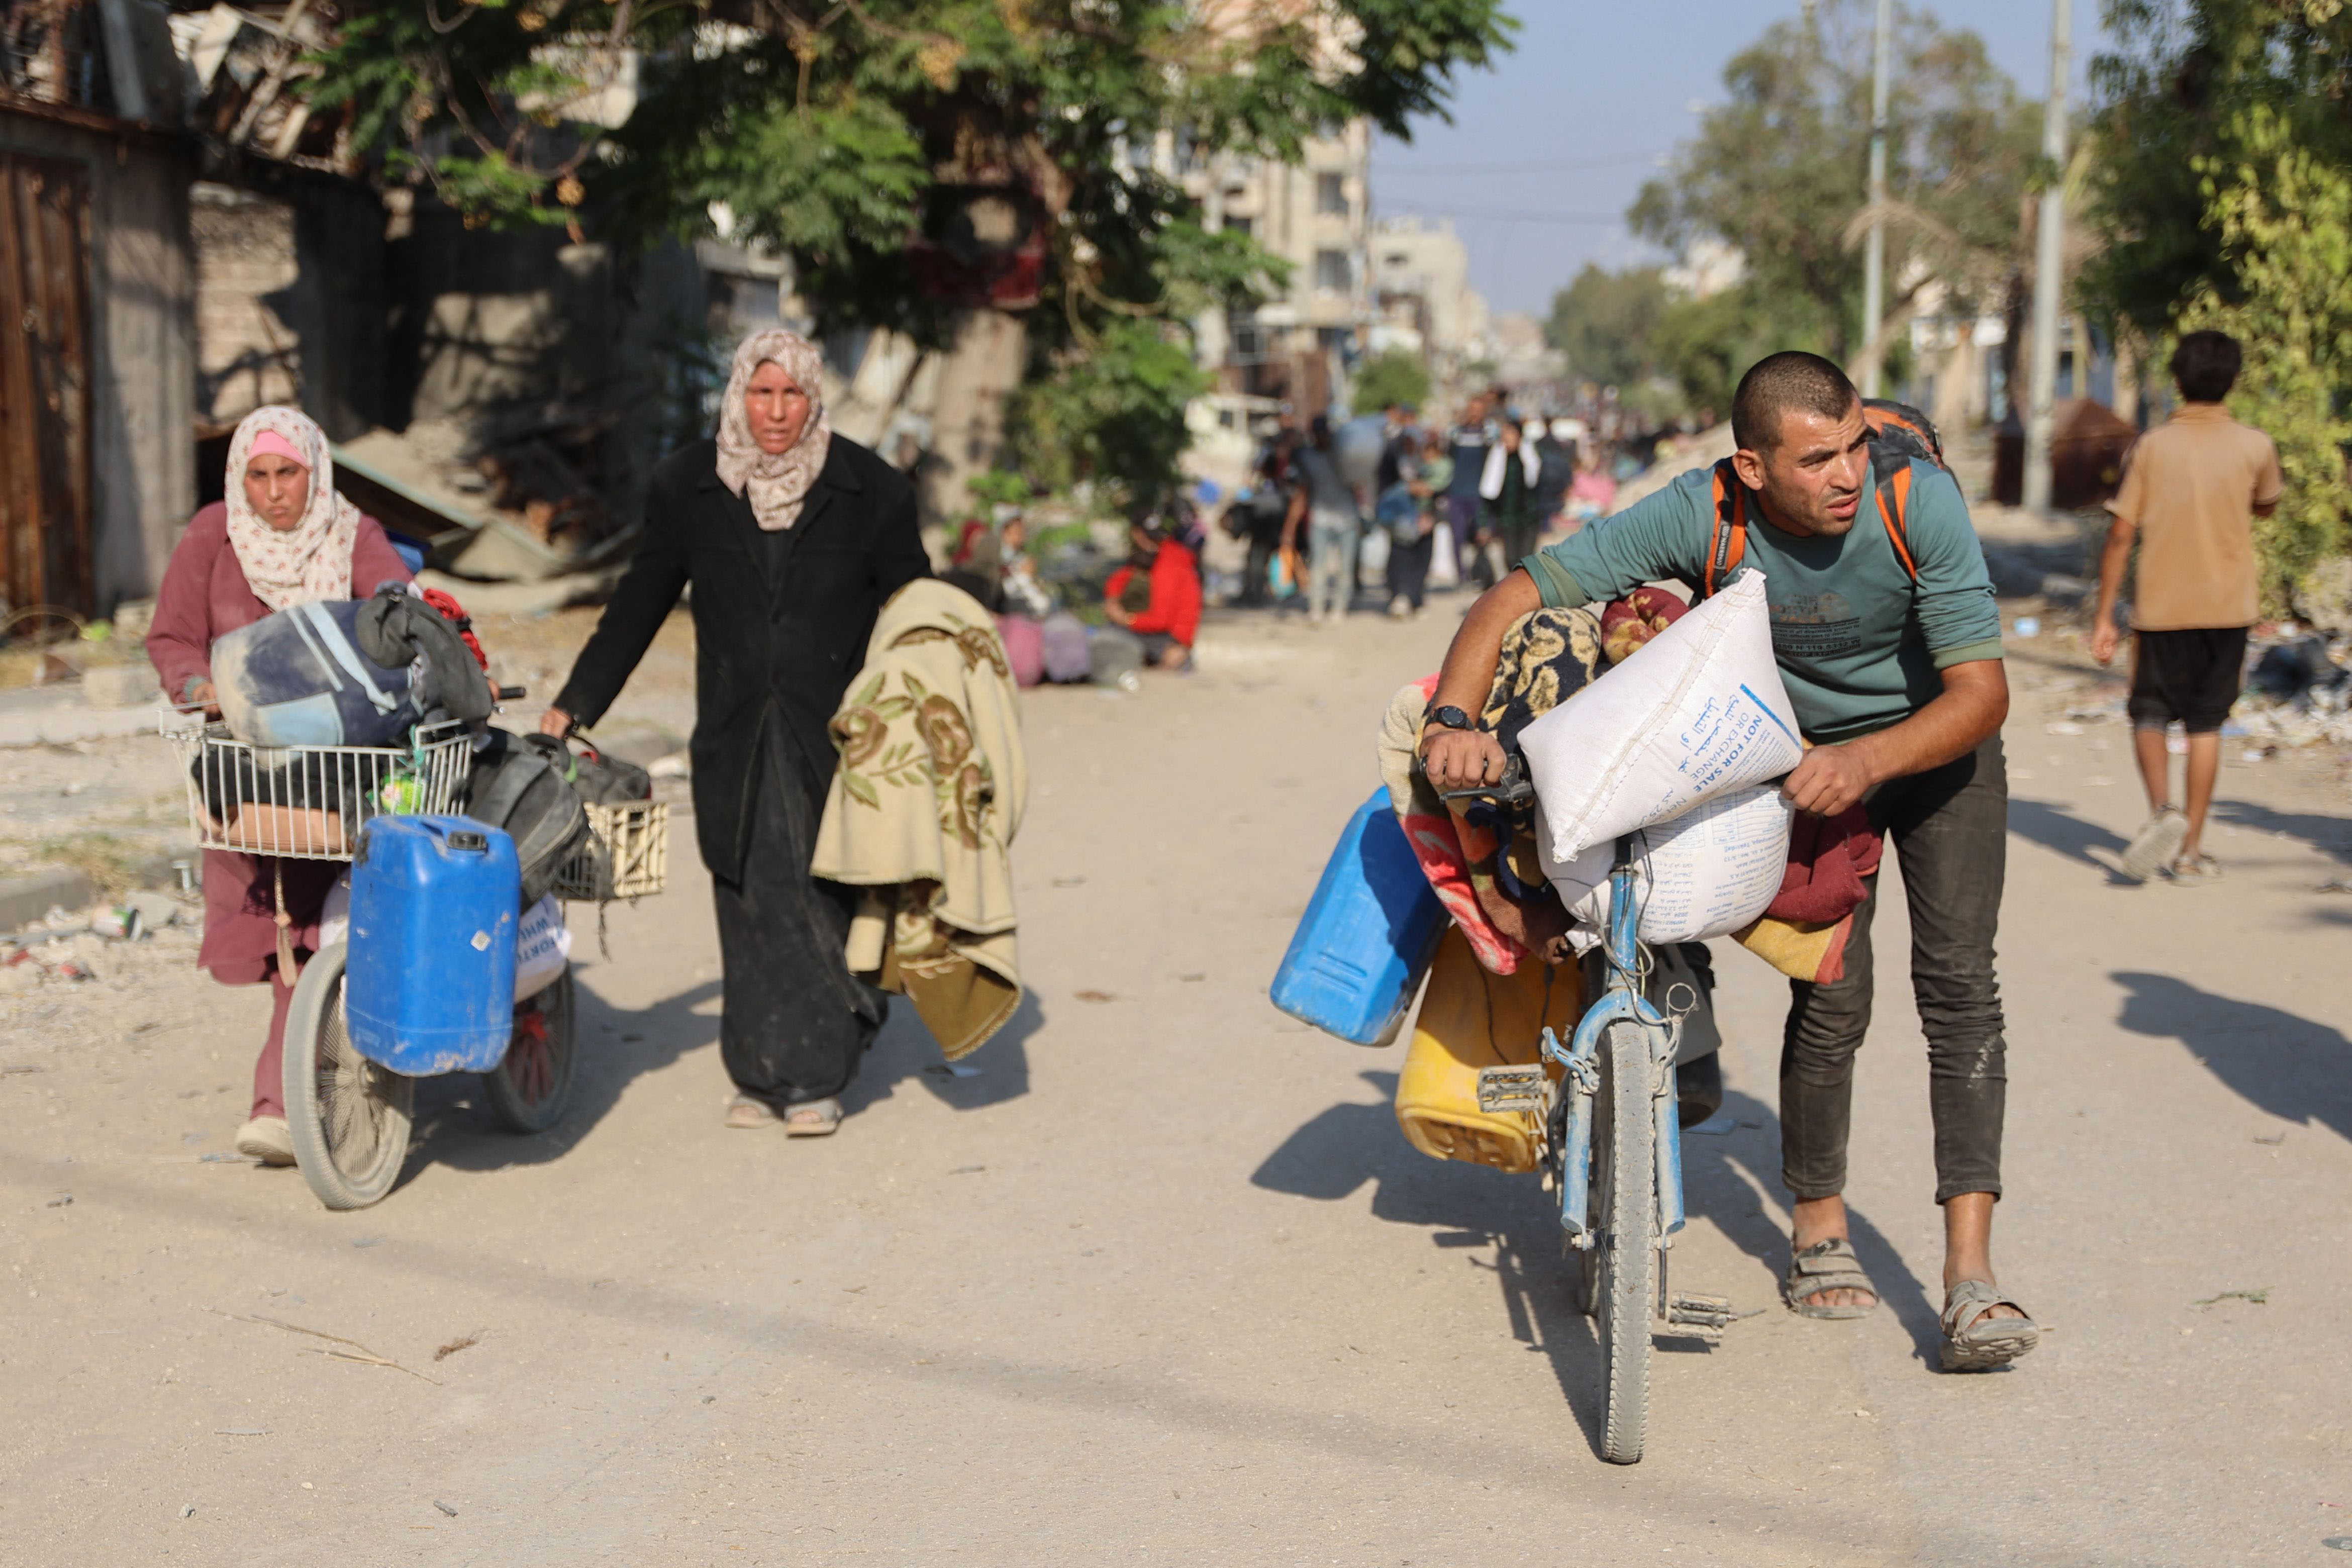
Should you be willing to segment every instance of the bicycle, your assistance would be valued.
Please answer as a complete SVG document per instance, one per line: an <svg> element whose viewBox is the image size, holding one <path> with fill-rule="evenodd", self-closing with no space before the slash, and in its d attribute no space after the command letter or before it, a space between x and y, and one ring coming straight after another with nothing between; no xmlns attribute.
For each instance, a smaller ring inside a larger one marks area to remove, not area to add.
<svg viewBox="0 0 2352 1568"><path fill-rule="evenodd" d="M1580 1253L1577 1306L1596 1322L1602 1363L1601 1457L1611 1463L1633 1464L1642 1458L1647 1430L1654 1325L1658 1321L1713 1339L1733 1318L1728 1299L1694 1293L1668 1294L1665 1254L1685 1223L1675 1060L1687 1005L1659 1007L1646 994L1652 957L1638 937L1640 917L1633 838L1616 840L1607 930L1600 951L1605 980L1564 1047L1547 1026L1536 1065L1481 1068L1478 1087L1481 1110L1534 1112L1543 1131L1541 1171L1557 1190L1567 1243ZM1444 799L1479 798L1507 805L1533 795L1521 759L1514 753L1497 784L1446 793Z"/></svg>
<svg viewBox="0 0 2352 1568"><path fill-rule="evenodd" d="M222 723L186 712L163 728L179 756L196 847L293 859L351 861L362 847L367 822L382 816L455 815L465 806L473 735L452 722L421 727L408 747L315 746L268 749L236 740ZM328 937L294 979L284 1038L283 1102L299 1171L322 1205L340 1211L369 1206L387 1195L406 1163L416 1077L362 1053L347 1024L344 1001L351 939L341 916L322 920ZM466 1065L482 1074L488 1109L503 1128L519 1134L541 1133L558 1123L567 1106L576 1068L574 983L567 962L559 973L515 1003L511 1033L493 1057ZM559 870L552 892L561 900L606 902L662 891L667 869L667 805L649 801L588 806L592 840ZM521 689L503 688L499 695L511 700Z"/></svg>

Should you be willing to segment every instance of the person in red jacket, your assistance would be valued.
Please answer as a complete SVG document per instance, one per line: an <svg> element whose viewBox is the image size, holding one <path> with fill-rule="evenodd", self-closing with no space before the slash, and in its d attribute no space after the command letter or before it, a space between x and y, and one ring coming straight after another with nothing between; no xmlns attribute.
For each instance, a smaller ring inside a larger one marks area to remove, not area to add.
<svg viewBox="0 0 2352 1568"><path fill-rule="evenodd" d="M1169 669L1181 669L1189 662L1202 608L1202 589L1194 553L1173 537L1165 519L1156 513L1129 526L1135 554L1111 575L1105 586L1106 613L1110 621L1136 635L1143 645L1146 662Z"/></svg>

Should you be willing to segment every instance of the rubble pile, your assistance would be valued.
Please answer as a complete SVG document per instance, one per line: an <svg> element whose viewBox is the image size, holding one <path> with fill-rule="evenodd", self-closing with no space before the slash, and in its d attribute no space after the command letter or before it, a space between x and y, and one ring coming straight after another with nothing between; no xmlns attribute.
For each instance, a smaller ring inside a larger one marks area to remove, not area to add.
<svg viewBox="0 0 2352 1568"><path fill-rule="evenodd" d="M79 912L55 908L42 921L0 939L0 996L23 994L46 985L103 984L119 990L137 984L160 963L185 965L201 936L203 915L199 902L144 889L127 894L120 904L102 904Z"/></svg>
<svg viewBox="0 0 2352 1568"><path fill-rule="evenodd" d="M2289 623L2261 643L2242 697L2233 711L2230 731L2281 746L2331 745L2352 748L2352 668L2347 668L2352 647L2344 637L2327 638Z"/></svg>

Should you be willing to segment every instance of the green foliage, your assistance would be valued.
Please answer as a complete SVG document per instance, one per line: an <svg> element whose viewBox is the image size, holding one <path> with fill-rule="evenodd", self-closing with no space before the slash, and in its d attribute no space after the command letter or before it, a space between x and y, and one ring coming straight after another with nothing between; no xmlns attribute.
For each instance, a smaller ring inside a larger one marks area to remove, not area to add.
<svg viewBox="0 0 2352 1568"><path fill-rule="evenodd" d="M388 179L420 179L474 224L569 223L628 247L709 233L714 207L731 213L736 235L790 253L800 291L824 327L890 327L936 348L949 338L950 309L917 289L908 243L940 222L934 198L961 185L1009 183L1033 198L1051 247L1042 300L1029 319L1031 395L1024 401L1033 472L1095 470L1145 489L1171 479L1184 437L1175 386L1195 384L1179 323L1208 309L1251 306L1283 281L1283 264L1243 235L1203 228L1195 202L1150 164L1155 137L1171 132L1196 159L1224 153L1290 163L1313 138L1360 117L1402 138L1422 116L1444 118L1456 75L1507 48L1516 27L1498 0L1325 0L1311 5L1207 6L1160 0L715 0L690 6L631 0L351 0L311 101L351 107L354 144L379 158ZM608 86L622 58L638 61L635 105L619 126L603 130L568 116ZM1137 420L1170 422L1147 440Z"/></svg>
<svg viewBox="0 0 2352 1568"><path fill-rule="evenodd" d="M998 505L1023 505L1031 499L1033 491L1028 479L1018 471L999 468L967 479L965 487L968 499L977 508L986 509Z"/></svg>
<svg viewBox="0 0 2352 1568"><path fill-rule="evenodd" d="M2077 275L2079 294L2094 315L2161 335L2190 299L2210 286L2229 298L2235 275L2211 216L2200 159L2237 163L2253 155L2247 140L2262 110L2296 143L2334 166L2352 163L2352 121L2343 111L2352 83L2352 14L2336 0L2106 0L2105 23L2120 47L2092 61L2090 77L2101 102L2090 123L2096 151L2087 197L2088 225L2107 241Z"/></svg>
<svg viewBox="0 0 2352 1568"><path fill-rule="evenodd" d="M1611 274L1590 261L1567 288L1555 294L1545 333L1550 343L1566 356L1570 376L1606 384L1632 385L1655 373L1659 366L1650 341L1670 302L1660 268L1641 268Z"/></svg>
<svg viewBox="0 0 2352 1568"><path fill-rule="evenodd" d="M2352 506L2347 506L2345 452L2352 447L2352 423L2341 412L2347 369L2352 367L2352 174L2299 142L2291 118L2258 103L2245 110L2226 130L2239 158L2200 157L2197 170L2227 277L2205 282L2178 320L2179 331L2217 328L2241 342L2245 363L2231 401L2234 415L2269 434L2277 447L2287 490L2275 514L2254 524L2265 595L2274 608L2292 609L2305 574L2323 560L2352 550Z"/></svg>
<svg viewBox="0 0 2352 1568"><path fill-rule="evenodd" d="M1186 403L1210 387L1211 378L1195 365L1188 342L1179 331L1150 320L1116 320L1086 352L1060 355L1020 390L1009 412L1008 429L1020 468L1033 482L1059 491L1084 479L1108 491L1117 505L1150 504L1177 482L1179 458L1190 440L1183 420Z"/></svg>
<svg viewBox="0 0 2352 1568"><path fill-rule="evenodd" d="M1402 348L1391 348L1367 362L1359 374L1352 397L1353 411L1360 415L1381 412L1391 405L1420 405L1427 402L1432 385L1430 373L1420 356Z"/></svg>
<svg viewBox="0 0 2352 1568"><path fill-rule="evenodd" d="M1858 352L1870 117L1872 6L1864 0L1823 0L1802 19L1777 22L1724 68L1729 102L1707 110L1668 175L1647 184L1628 215L1637 234L1678 251L1706 237L1738 247L1747 259L1749 297L1768 303L1779 328L1799 331L1834 359ZM1929 279L1940 281L1963 310L1987 301L2012 268L2020 200L2035 168L2040 114L1992 63L1974 32L1945 29L1929 15L1906 9L1898 13L1890 110L1886 222L1889 316L1904 312Z"/></svg>

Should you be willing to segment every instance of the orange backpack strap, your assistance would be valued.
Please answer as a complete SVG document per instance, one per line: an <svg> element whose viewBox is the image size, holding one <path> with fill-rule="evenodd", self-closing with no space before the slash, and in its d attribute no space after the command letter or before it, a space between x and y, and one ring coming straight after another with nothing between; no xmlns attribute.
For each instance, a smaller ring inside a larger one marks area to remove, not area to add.
<svg viewBox="0 0 2352 1568"><path fill-rule="evenodd" d="M1746 540L1746 488L1738 479L1730 458L1716 464L1713 472L1714 523L1701 589L1701 598L1714 595L1719 582L1738 568L1744 557Z"/></svg>
<svg viewBox="0 0 2352 1568"><path fill-rule="evenodd" d="M1874 489L1877 507L1893 547L1915 586L1920 574L1907 543L1906 511L1912 477L1912 459L1901 453L1885 453L1885 461L1874 445L1873 456Z"/></svg>

